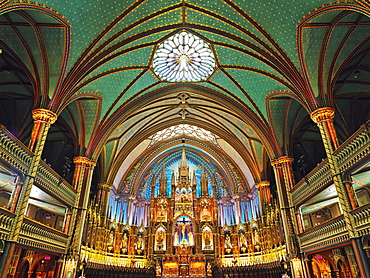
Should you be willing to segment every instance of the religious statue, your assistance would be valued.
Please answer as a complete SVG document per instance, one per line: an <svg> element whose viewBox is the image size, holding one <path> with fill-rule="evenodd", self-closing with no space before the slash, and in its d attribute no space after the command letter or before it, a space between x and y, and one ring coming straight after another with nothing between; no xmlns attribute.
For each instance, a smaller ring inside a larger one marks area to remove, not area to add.
<svg viewBox="0 0 370 278"><path fill-rule="evenodd" d="M186 222L184 221L182 222L177 222L175 229L174 240L174 246L179 246L183 245L192 246L194 245L194 237L193 228L190 222Z"/></svg>
<svg viewBox="0 0 370 278"><path fill-rule="evenodd" d="M139 234L136 241L136 249L138 254L140 255L142 253L143 247L143 241L142 236L143 235Z"/></svg>
<svg viewBox="0 0 370 278"><path fill-rule="evenodd" d="M241 251L244 253L246 251L247 247L247 242L246 238L245 233L243 233L243 232L239 234L240 244Z"/></svg>
<svg viewBox="0 0 370 278"><path fill-rule="evenodd" d="M203 230L202 237L203 235L203 241L204 245L203 246L203 250L209 250L213 249L212 244L212 231L208 229L204 229L206 230Z"/></svg>
<svg viewBox="0 0 370 278"><path fill-rule="evenodd" d="M247 247L247 243L246 238L244 233L240 233L240 240L241 246Z"/></svg>
<svg viewBox="0 0 370 278"><path fill-rule="evenodd" d="M112 229L109 234L107 249L109 249L106 251L111 252L112 252L114 243L114 232Z"/></svg>
<svg viewBox="0 0 370 278"><path fill-rule="evenodd" d="M121 244L121 249L123 254L125 254L127 251L128 243L128 239L127 234L128 233L124 232L122 237Z"/></svg>
<svg viewBox="0 0 370 278"><path fill-rule="evenodd" d="M232 250L232 246L231 239L229 234L226 234L225 241L225 249L227 253L230 253Z"/></svg>
<svg viewBox="0 0 370 278"><path fill-rule="evenodd" d="M165 231L163 230L157 230L156 237L156 250L158 251L165 250Z"/></svg>

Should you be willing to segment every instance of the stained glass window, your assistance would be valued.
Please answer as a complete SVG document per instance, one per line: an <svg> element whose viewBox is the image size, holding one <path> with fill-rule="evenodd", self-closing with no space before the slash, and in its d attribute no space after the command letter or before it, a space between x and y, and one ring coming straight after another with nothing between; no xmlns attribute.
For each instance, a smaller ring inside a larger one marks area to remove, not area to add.
<svg viewBox="0 0 370 278"><path fill-rule="evenodd" d="M217 141L216 140L218 137L214 134L209 131L203 129L198 127L186 124L179 124L181 125L172 126L161 131L160 131L153 135L149 137L152 141L152 145L164 140L175 137L180 136L186 136L186 135L197 138L201 140L209 141L217 145Z"/></svg>
<svg viewBox="0 0 370 278"><path fill-rule="evenodd" d="M153 59L153 69L156 75L163 81L176 82L194 82L206 80L213 72L215 68L215 62L214 55L209 45L199 37L185 31L179 33L172 36L158 46Z"/></svg>

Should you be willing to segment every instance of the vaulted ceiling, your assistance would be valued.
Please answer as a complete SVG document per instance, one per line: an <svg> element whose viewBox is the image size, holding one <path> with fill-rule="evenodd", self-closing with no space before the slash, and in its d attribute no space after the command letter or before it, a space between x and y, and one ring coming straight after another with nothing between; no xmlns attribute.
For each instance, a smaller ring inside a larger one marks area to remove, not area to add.
<svg viewBox="0 0 370 278"><path fill-rule="evenodd" d="M268 177L268 160L284 155L293 156L296 161L294 167L297 179L303 175L298 160L303 157L306 172L314 167L325 155L318 130L309 117L309 113L319 107L330 106L337 109L335 122L340 140L344 141L363 123L369 118L370 29L369 6L361 0L331 2L324 0L307 1L227 0L212 1L198 0L164 0L90 1L68 0L13 1L1 0L0 6L0 122L27 144L32 127L31 110L40 107L49 109L60 115L50 131L44 156L58 172L62 172L65 159L80 155L99 161L98 167L99 179L113 183L122 164L130 162L129 171L148 151L147 146L139 151L135 148L155 133L169 127L181 124L193 125L211 132L231 146L223 148L212 146L236 168L244 183L252 187L254 182L242 172L246 166L255 183ZM214 53L216 62L215 72L205 81L171 83L162 81L153 73L152 58L157 46L167 38L185 29L207 42ZM242 163L233 155L234 151L244 159ZM181 94L186 94L185 107L181 101ZM202 144L195 143L187 146L189 149ZM164 142L159 142L150 148L160 147Z"/></svg>

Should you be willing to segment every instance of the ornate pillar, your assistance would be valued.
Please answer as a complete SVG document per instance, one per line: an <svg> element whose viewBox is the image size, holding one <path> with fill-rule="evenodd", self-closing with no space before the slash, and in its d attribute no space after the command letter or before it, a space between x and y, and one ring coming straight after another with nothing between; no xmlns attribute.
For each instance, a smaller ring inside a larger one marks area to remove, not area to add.
<svg viewBox="0 0 370 278"><path fill-rule="evenodd" d="M352 209L356 209L358 206L358 202L352 185L352 181L350 180L347 180L343 181L344 184L348 195L351 206Z"/></svg>
<svg viewBox="0 0 370 278"><path fill-rule="evenodd" d="M287 252L290 257L292 272L293 277L299 277L304 273L300 263L300 244L298 236L298 230L295 219L296 221L295 213L291 197L290 191L294 186L292 170L291 166L293 162L293 158L287 156L283 156L271 162L274 170L277 187L278 194L281 213L283 221L285 239L287 246Z"/></svg>
<svg viewBox="0 0 370 278"><path fill-rule="evenodd" d="M88 199L88 197L90 190L92 174L96 163L88 158L84 157L76 157L72 160L75 164L75 170L72 184L76 190L76 197L75 204L72 211L71 222L70 220L69 239L67 245L68 254L65 256L63 270L61 277L66 277L70 274L74 274L76 271L78 258L86 215Z"/></svg>
<svg viewBox="0 0 370 278"><path fill-rule="evenodd" d="M105 219L107 216L107 210L110 193L111 188L112 190L112 185L108 183L104 182L102 182L98 184L98 189L100 193L97 194L100 196L100 200L98 199L100 209L100 213L103 218Z"/></svg>
<svg viewBox="0 0 370 278"><path fill-rule="evenodd" d="M72 215L70 212L66 212L65 215L63 230L64 233L67 234L69 233L70 224ZM66 211L68 211L67 209Z"/></svg>
<svg viewBox="0 0 370 278"><path fill-rule="evenodd" d="M342 210L347 229L352 242L352 245L359 268L362 277L370 277L370 274L367 274L370 270L365 268L366 262L362 261L361 250L359 249L358 240L359 236L354 227L354 220L352 214L349 212L352 210L351 199L352 191L347 191L346 187L343 180L342 174L340 171L334 152L338 147L338 141L333 121L335 114L334 108L324 107L316 110L311 113L311 119L318 125L328 160L334 183Z"/></svg>
<svg viewBox="0 0 370 278"><path fill-rule="evenodd" d="M270 186L270 182L268 181L262 181L256 184L255 185L255 186L258 190L258 195L260 200L261 210L262 214L265 214L266 210L266 205L270 204L271 202Z"/></svg>
<svg viewBox="0 0 370 278"><path fill-rule="evenodd" d="M8 207L10 211L14 213L18 203L21 192L22 187L24 182L16 181L14 191L13 189L12 195L9 201Z"/></svg>
<svg viewBox="0 0 370 278"><path fill-rule="evenodd" d="M30 194L40 161L46 140L47 135L51 125L57 120L57 115L49 110L40 108L32 111L32 115L34 122L29 149L35 154L31 159L27 173L24 173L25 177L22 188L18 197L18 204L13 208L14 212L17 216L14 220L9 238L11 240L5 244L10 244L9 248L5 248L9 253L3 253L0 260L0 265L9 265L12 258L14 250L21 228L28 203ZM7 268L4 267L0 278L6 277Z"/></svg>
<svg viewBox="0 0 370 278"><path fill-rule="evenodd" d="M312 263L311 259L306 257L305 259L304 257L304 260L306 271L308 278L313 278L315 277L313 273L312 264Z"/></svg>
<svg viewBox="0 0 370 278"><path fill-rule="evenodd" d="M73 181L72 183L77 192L76 197L75 205L72 212L71 222L70 237L70 243L69 247L71 252L78 252L80 246L82 235L86 214L88 199L88 195L90 191L92 174L95 166L97 163L85 157L76 157L72 160L75 164L75 171Z"/></svg>

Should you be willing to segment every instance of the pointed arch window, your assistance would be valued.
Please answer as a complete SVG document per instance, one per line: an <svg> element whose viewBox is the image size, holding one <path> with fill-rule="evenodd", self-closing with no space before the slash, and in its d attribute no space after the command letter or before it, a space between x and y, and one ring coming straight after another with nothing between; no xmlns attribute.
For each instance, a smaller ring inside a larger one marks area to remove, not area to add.
<svg viewBox="0 0 370 278"><path fill-rule="evenodd" d="M151 145L153 145L161 141L163 141L174 137L181 136L189 136L197 138L201 140L212 142L213 144L217 145L217 141L215 140L219 137L211 132L199 127L186 124L179 124L181 125L172 126L161 131L160 131L153 135L148 138L152 139Z"/></svg>

